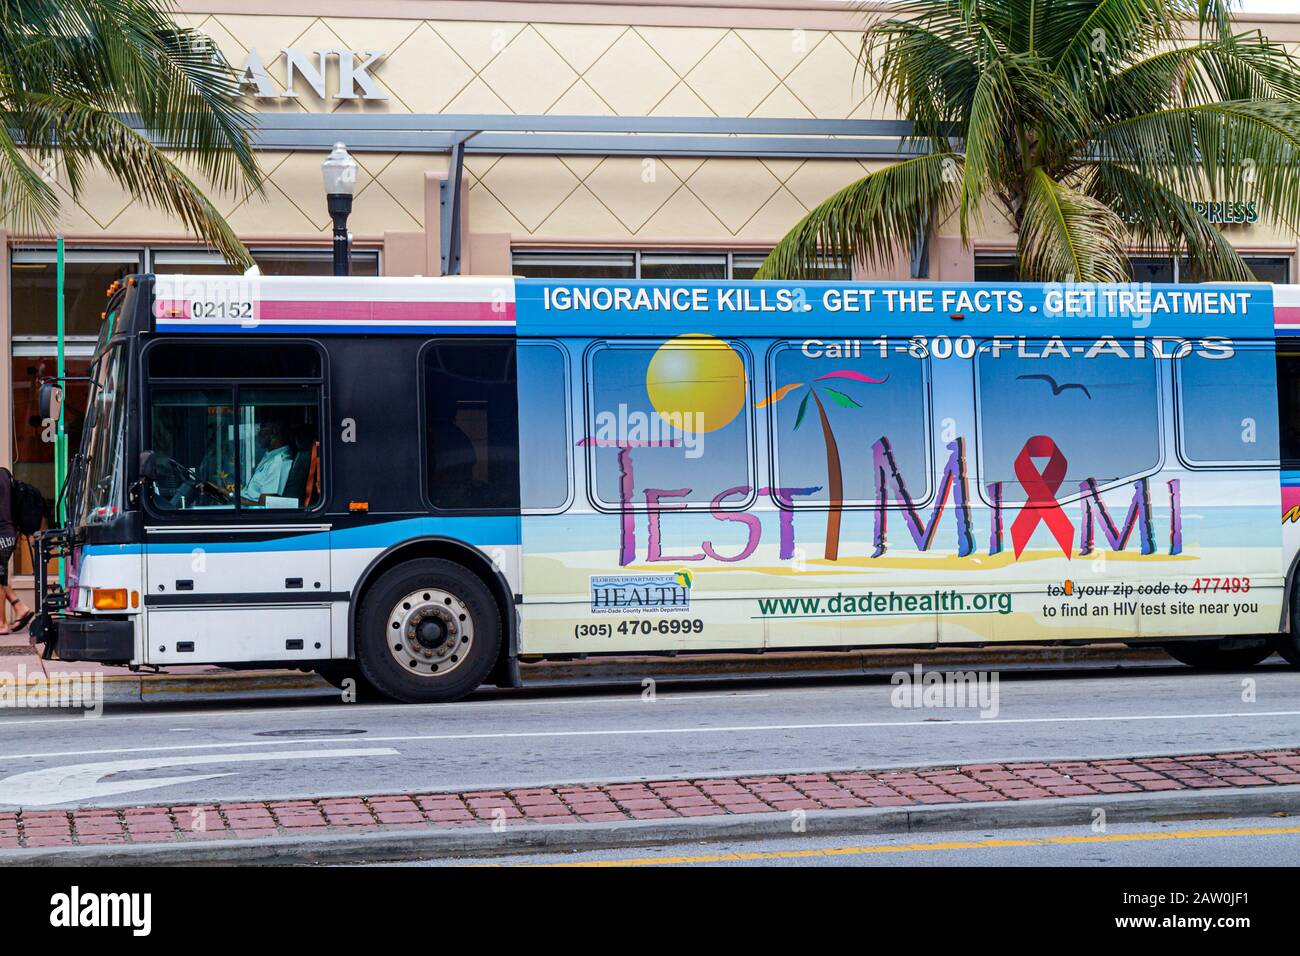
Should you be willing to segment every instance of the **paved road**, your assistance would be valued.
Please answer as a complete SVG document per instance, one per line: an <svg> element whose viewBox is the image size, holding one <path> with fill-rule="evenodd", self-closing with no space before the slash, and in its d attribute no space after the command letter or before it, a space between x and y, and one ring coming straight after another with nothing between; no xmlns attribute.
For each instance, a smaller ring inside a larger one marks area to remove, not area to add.
<svg viewBox="0 0 1300 956"><path fill-rule="evenodd" d="M983 718L977 709L895 707L889 680L866 678L675 685L660 683L652 700L629 688L552 688L529 692L484 692L458 704L423 706L298 703L117 707L97 719L31 710L0 713L0 807L101 806L459 789L707 775L1277 748L1300 744L1300 674L1276 664L1237 674L1206 674L1179 667L1121 672L1071 671L1006 674L999 684L997 717Z"/></svg>
<svg viewBox="0 0 1300 956"><path fill-rule="evenodd" d="M1104 834L1086 829L1016 829L919 835L801 836L753 841L729 842L465 859L444 859L398 864L404 866L488 865L595 866L861 866L884 867L941 866L1038 867L1087 866L1205 867L1299 865L1300 861L1300 820L1268 818L1212 822L1202 821L1110 826Z"/></svg>

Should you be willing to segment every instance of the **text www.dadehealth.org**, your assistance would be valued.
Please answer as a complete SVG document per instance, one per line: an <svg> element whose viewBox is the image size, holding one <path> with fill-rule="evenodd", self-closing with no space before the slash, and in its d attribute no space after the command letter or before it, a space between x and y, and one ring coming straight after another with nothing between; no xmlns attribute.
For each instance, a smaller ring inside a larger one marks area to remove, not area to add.
<svg viewBox="0 0 1300 956"><path fill-rule="evenodd" d="M832 596L772 597L757 599L759 613L755 618L808 617L858 617L919 615L939 613L995 613L1004 615L1011 613L1012 597L1010 593L982 593L968 594L952 589L924 593L872 592L857 595L840 593Z"/></svg>

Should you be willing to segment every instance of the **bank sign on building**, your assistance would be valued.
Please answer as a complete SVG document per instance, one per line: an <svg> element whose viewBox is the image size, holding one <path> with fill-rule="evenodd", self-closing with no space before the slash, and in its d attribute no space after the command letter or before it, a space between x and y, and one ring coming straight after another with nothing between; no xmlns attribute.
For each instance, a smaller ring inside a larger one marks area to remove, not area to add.
<svg viewBox="0 0 1300 956"><path fill-rule="evenodd" d="M451 271L561 278L748 278L777 239L823 198L898 155L900 127L875 101L855 64L863 15L846 5L807 0L660 0L640 3L444 0L179 0L179 20L202 31L241 78L248 110L257 113L265 195L212 197L256 257L264 273L324 274L330 270L330 222L321 183L321 163L334 141L344 141L360 165L351 226L356 274L433 275ZM218 273L229 269L175 222L132 200L106 178L90 178L76 203L64 196L62 230L67 239L69 375L84 372L110 281L143 270ZM0 463L53 495L53 450L35 427L37 379L53 372L55 318L53 237L1 233L0 320L12 358L0 375ZM1004 222L979 223L972 249L962 247L955 222L938 223L919 252L862 278L1009 279L1012 236ZM1287 282L1294 273L1296 237L1276 230L1258 210L1207 209L1266 279ZM1173 282L1179 265L1170 257L1147 257L1134 262L1138 278ZM1300 19L1275 17L1261 26L1274 39L1300 41ZM85 408L85 395L71 388L67 408ZM81 424L71 411L68 423L74 448Z"/></svg>

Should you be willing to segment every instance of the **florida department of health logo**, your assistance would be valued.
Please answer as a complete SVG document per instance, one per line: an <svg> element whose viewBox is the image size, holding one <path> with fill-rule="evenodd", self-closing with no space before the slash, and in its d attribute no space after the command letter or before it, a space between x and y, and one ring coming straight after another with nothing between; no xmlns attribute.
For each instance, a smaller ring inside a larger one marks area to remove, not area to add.
<svg viewBox="0 0 1300 956"><path fill-rule="evenodd" d="M683 569L668 573L656 574L592 575L590 580L592 613L686 612L690 610L690 599L693 582L692 572Z"/></svg>

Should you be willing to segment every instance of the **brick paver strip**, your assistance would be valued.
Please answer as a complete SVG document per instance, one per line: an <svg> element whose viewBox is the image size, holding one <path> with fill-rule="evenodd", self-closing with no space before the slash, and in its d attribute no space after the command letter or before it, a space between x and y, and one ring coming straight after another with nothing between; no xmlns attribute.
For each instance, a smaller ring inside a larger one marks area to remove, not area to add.
<svg viewBox="0 0 1300 956"><path fill-rule="evenodd" d="M584 822L592 823L849 808L915 806L957 802L1079 798L1107 794L1269 786L1300 783L1300 748L1274 751L1076 761L991 764L881 771L848 770L826 774L799 774L534 788L411 795L405 794L114 809L41 810L0 813L0 848L142 844L221 838L250 839L308 833L355 832L359 829L449 828Z"/></svg>

